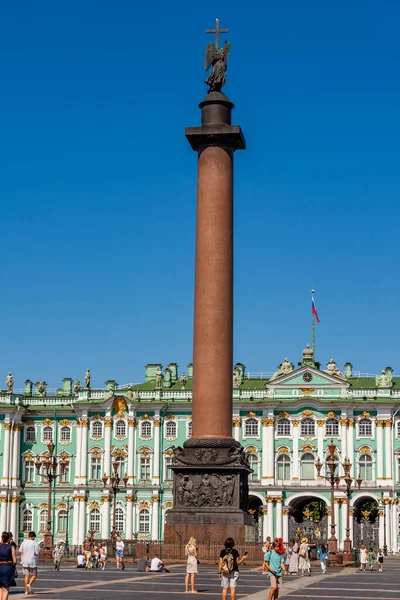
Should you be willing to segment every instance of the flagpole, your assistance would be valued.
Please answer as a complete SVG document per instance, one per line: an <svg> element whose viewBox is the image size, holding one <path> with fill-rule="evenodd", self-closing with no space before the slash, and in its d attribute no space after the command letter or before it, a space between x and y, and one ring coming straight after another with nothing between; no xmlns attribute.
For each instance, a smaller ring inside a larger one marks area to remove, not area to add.
<svg viewBox="0 0 400 600"><path fill-rule="evenodd" d="M314 353L314 358L315 356L315 316L313 310L312 313L312 349ZM312 297L312 302L314 299L314 295L315 291L313 288L311 291Z"/></svg>

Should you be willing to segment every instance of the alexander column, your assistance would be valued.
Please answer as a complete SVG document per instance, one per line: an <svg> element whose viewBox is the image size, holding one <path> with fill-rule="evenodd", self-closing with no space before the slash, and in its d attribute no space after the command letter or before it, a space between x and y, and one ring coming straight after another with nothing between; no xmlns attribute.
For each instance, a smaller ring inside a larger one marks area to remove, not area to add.
<svg viewBox="0 0 400 600"><path fill-rule="evenodd" d="M246 510L247 506L249 465L243 449L232 437L233 299L233 157L235 150L245 149L245 140L240 126L231 124L231 112L234 106L221 90L225 82L230 43L226 42L223 48L218 48L219 34L229 30L219 28L218 19L215 30L206 30L216 34L216 42L207 44L205 70L212 68L206 82L209 87L208 94L200 104L202 126L186 128L185 134L191 146L198 154L194 327L194 355L192 438L186 441L183 448L175 449L172 467L174 474L174 506L167 514L164 537L166 541L173 542L195 536L199 542L219 542L232 535L239 544L244 542L246 525L252 525L252 519Z"/></svg>

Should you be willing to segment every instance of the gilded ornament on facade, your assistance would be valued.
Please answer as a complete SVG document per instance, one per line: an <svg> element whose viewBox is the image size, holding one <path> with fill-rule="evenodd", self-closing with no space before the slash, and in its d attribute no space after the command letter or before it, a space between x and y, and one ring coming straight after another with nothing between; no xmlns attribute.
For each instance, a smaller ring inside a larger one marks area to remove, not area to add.
<svg viewBox="0 0 400 600"><path fill-rule="evenodd" d="M16 431L21 431L23 426L22 423L15 423L13 427L13 430Z"/></svg>
<svg viewBox="0 0 400 600"><path fill-rule="evenodd" d="M247 454L248 453L251 454L255 454L256 456L257 452L257 449L253 446L251 446L246 449Z"/></svg>
<svg viewBox="0 0 400 600"><path fill-rule="evenodd" d="M150 455L150 450L148 448L144 448L142 449L140 454L145 457Z"/></svg>
<svg viewBox="0 0 400 600"><path fill-rule="evenodd" d="M171 413L167 415L166 419L169 420L175 420L178 418L173 414Z"/></svg>
<svg viewBox="0 0 400 600"><path fill-rule="evenodd" d="M290 509L286 508L283 508L282 511L283 516L288 516L290 513Z"/></svg>
<svg viewBox="0 0 400 600"><path fill-rule="evenodd" d="M290 453L288 448L286 447L281 447L278 452L278 455L289 455L289 453Z"/></svg>
<svg viewBox="0 0 400 600"><path fill-rule="evenodd" d="M274 425L275 419L273 418L262 418L261 421L263 427L269 427Z"/></svg>
<svg viewBox="0 0 400 600"><path fill-rule="evenodd" d="M89 454L93 457L99 457L101 456L101 452L99 448L90 448L89 450Z"/></svg>
<svg viewBox="0 0 400 600"><path fill-rule="evenodd" d="M138 509L140 510L145 509L149 509L150 507L150 505L148 501L141 501L139 504Z"/></svg>
<svg viewBox="0 0 400 600"><path fill-rule="evenodd" d="M380 419L377 419L375 422L377 427L383 427L384 421Z"/></svg>
<svg viewBox="0 0 400 600"><path fill-rule="evenodd" d="M61 511L61 509L66 509L67 507L67 505L66 504L62 502L63 503L59 503L58 507Z"/></svg>
<svg viewBox="0 0 400 600"><path fill-rule="evenodd" d="M348 428L349 427L354 427L355 425L355 419L353 418L349 418L347 421Z"/></svg>
<svg viewBox="0 0 400 600"><path fill-rule="evenodd" d="M145 414L141 416L140 419L143 420L150 420L150 418L148 414Z"/></svg>
<svg viewBox="0 0 400 600"><path fill-rule="evenodd" d="M312 452L314 450L314 446L312 445L306 445L302 446L302 451L305 452Z"/></svg>
<svg viewBox="0 0 400 600"><path fill-rule="evenodd" d="M60 427L61 426L69 426L71 425L71 421L67 420L69 419L64 419L59 422Z"/></svg>
<svg viewBox="0 0 400 600"><path fill-rule="evenodd" d="M253 418L257 417L256 413L252 412L248 412L246 416L247 417Z"/></svg>
<svg viewBox="0 0 400 600"><path fill-rule="evenodd" d="M113 406L113 410L118 413L123 413L127 411L128 410L127 403L124 397L122 396L118 396L114 398Z"/></svg>
<svg viewBox="0 0 400 600"><path fill-rule="evenodd" d="M87 419L82 419L81 422L81 427L87 428L89 425L89 420Z"/></svg>
<svg viewBox="0 0 400 600"><path fill-rule="evenodd" d="M241 420L242 419L238 418L232 421L233 426L236 427L240 427L241 425Z"/></svg>
<svg viewBox="0 0 400 600"><path fill-rule="evenodd" d="M307 396L309 396L313 394L314 390L314 388L310 388L302 387L300 389L303 394ZM314 413L311 411L303 411L303 415L307 412L309 412L311 416Z"/></svg>
<svg viewBox="0 0 400 600"><path fill-rule="evenodd" d="M100 507L99 503L96 501L91 501L89 505L89 509L91 510L92 509L99 509Z"/></svg>
<svg viewBox="0 0 400 600"><path fill-rule="evenodd" d="M34 421L31 419L28 420L23 423L26 425L35 425L35 421Z"/></svg>
<svg viewBox="0 0 400 600"><path fill-rule="evenodd" d="M279 418L288 418L290 416L288 412L282 411L284 412L280 412L279 414Z"/></svg>
<svg viewBox="0 0 400 600"><path fill-rule="evenodd" d="M389 420L385 420L384 423L386 427L390 427L392 426L392 422L389 418Z"/></svg>
<svg viewBox="0 0 400 600"><path fill-rule="evenodd" d="M364 411L364 412L360 414L360 418L370 418L371 416L372 415L368 412Z"/></svg>
<svg viewBox="0 0 400 600"><path fill-rule="evenodd" d="M47 418L43 421L43 425L48 426L50 426L54 424L55 423L51 420Z"/></svg>
<svg viewBox="0 0 400 600"><path fill-rule="evenodd" d="M102 497L101 495L101 500L103 503L106 502L110 502L110 497L107 495L103 495Z"/></svg>
<svg viewBox="0 0 400 600"><path fill-rule="evenodd" d="M340 424L342 427L346 427L348 424L348 420L344 417L340 419Z"/></svg>
<svg viewBox="0 0 400 600"><path fill-rule="evenodd" d="M267 499L266 497L267 503L272 503L276 500L275 499L271 497L267 497Z"/></svg>
<svg viewBox="0 0 400 600"><path fill-rule="evenodd" d="M132 427L135 428L137 427L137 420L133 418L128 418L128 427Z"/></svg>
<svg viewBox="0 0 400 600"><path fill-rule="evenodd" d="M294 427L298 427L300 422L300 421L296 419L292 421L292 426Z"/></svg>
<svg viewBox="0 0 400 600"><path fill-rule="evenodd" d="M154 503L158 503L160 499L159 496L152 496L152 502Z"/></svg>
<svg viewBox="0 0 400 600"><path fill-rule="evenodd" d="M113 421L113 419L111 418L106 418L105 417L104 422L105 427L112 427Z"/></svg>
<svg viewBox="0 0 400 600"><path fill-rule="evenodd" d="M307 410L303 410L302 413L303 416L308 417L313 416L313 414L314 414L312 410L306 409Z"/></svg>
<svg viewBox="0 0 400 600"><path fill-rule="evenodd" d="M326 417L330 419L332 418L336 418L336 416L337 416L335 412L331 411L325 416L328 416Z"/></svg>
<svg viewBox="0 0 400 600"><path fill-rule="evenodd" d="M48 508L48 504L46 502L42 502L39 506L39 509L43 510Z"/></svg>
<svg viewBox="0 0 400 600"><path fill-rule="evenodd" d="M325 423L325 421L321 419L317 420L317 426L319 427L323 427Z"/></svg>
<svg viewBox="0 0 400 600"><path fill-rule="evenodd" d="M371 451L369 447L365 446L360 449L360 455L371 455Z"/></svg>
<svg viewBox="0 0 400 600"><path fill-rule="evenodd" d="M171 501L167 501L169 502L166 502L164 506L165 506L165 509L169 509L172 508L173 504Z"/></svg>
<svg viewBox="0 0 400 600"><path fill-rule="evenodd" d="M155 427L160 427L161 423L161 419L157 418L154 418L153 421Z"/></svg>
<svg viewBox="0 0 400 600"><path fill-rule="evenodd" d="M20 503L18 502L22 499L21 498L17 496L13 496L11 499L11 503Z"/></svg>
<svg viewBox="0 0 400 600"><path fill-rule="evenodd" d="M10 431L12 426L11 422L4 422L4 428L6 431Z"/></svg>

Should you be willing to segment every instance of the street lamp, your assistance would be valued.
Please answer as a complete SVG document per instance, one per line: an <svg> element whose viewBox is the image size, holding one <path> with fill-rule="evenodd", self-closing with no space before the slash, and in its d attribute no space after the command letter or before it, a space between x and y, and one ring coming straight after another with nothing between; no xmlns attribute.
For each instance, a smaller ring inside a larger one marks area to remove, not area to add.
<svg viewBox="0 0 400 600"><path fill-rule="evenodd" d="M113 493L113 519L112 530L111 534L114 539L117 536L116 527L116 506L117 494L121 491L127 487L128 482L128 478L126 474L123 478L120 477L118 471L119 463L116 459L112 464L113 470L112 475L108 477L105 473L102 479L104 488L109 488Z"/></svg>
<svg viewBox="0 0 400 600"><path fill-rule="evenodd" d="M68 558L69 556L69 516L71 508L70 507L71 502L72 498L70 494L66 495L61 496L63 500L67 505L67 514L66 529L66 533L65 550Z"/></svg>
<svg viewBox="0 0 400 600"><path fill-rule="evenodd" d="M328 447L328 456L326 463L329 469L329 474L324 477L331 486L331 536L328 542L328 548L330 553L337 553L338 549L337 544L337 539L335 536L335 522L334 499L335 485L338 490L341 479L345 481L345 487L344 491L347 497L346 535L344 542L344 552L351 552L350 527L350 522L349 518L350 514L350 495L354 491L351 487L353 479L350 475L351 465L350 459L345 458L342 464L345 474L343 477L335 475L337 464L335 457L337 447L332 440ZM318 457L315 464L319 477L323 465ZM359 490L361 486L362 478L357 478L356 482Z"/></svg>
<svg viewBox="0 0 400 600"><path fill-rule="evenodd" d="M48 519L43 541L45 550L51 550L53 546L53 535L51 531L52 517L52 485L56 478L64 475L68 462L63 456L58 462L57 459L54 455L55 445L52 440L48 445L48 453L42 457L38 457L35 463L37 474L44 478L48 485ZM61 468L57 474L57 469L58 465Z"/></svg>

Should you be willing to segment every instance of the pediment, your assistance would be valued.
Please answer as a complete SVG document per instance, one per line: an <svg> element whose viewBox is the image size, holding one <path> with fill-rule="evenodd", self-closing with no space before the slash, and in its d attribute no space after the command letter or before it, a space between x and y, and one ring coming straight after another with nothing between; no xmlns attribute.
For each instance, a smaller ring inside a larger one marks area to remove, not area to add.
<svg viewBox="0 0 400 600"><path fill-rule="evenodd" d="M266 387L272 389L281 388L317 387L344 388L349 388L350 384L346 379L339 377L333 376L312 367L302 367L288 374L280 376L270 382L268 382Z"/></svg>

